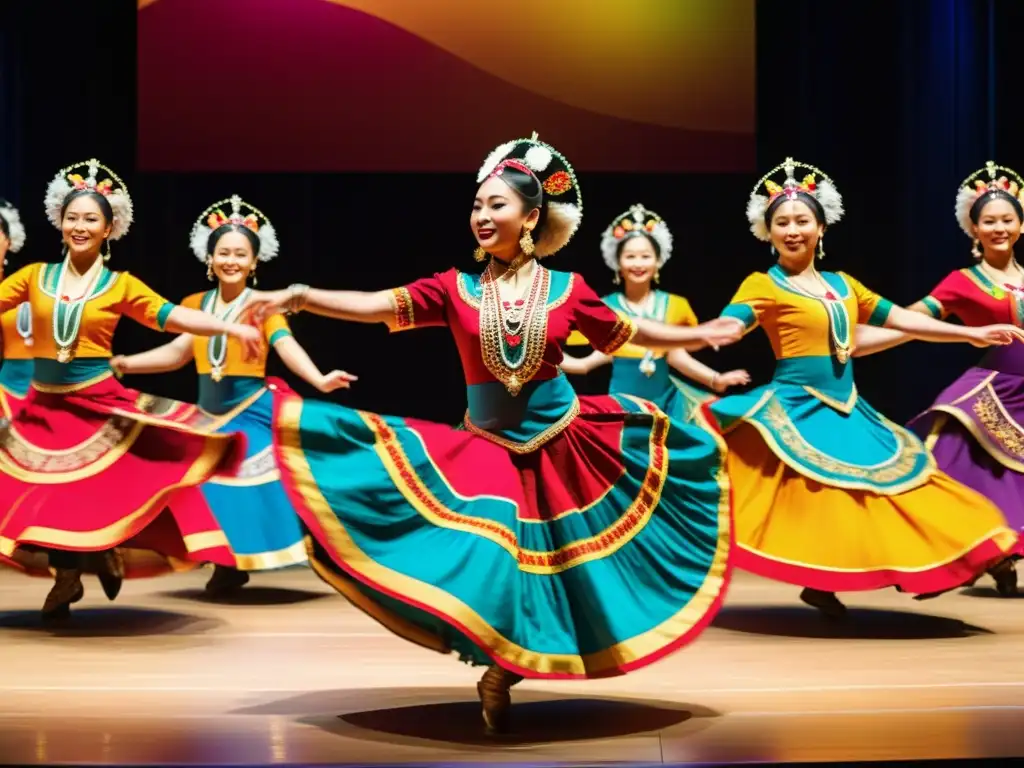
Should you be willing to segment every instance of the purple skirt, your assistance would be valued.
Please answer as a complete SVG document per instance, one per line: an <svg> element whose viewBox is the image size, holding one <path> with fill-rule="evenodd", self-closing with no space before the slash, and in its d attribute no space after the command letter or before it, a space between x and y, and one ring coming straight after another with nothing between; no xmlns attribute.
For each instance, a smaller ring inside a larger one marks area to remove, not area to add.
<svg viewBox="0 0 1024 768"><path fill-rule="evenodd" d="M929 409L911 420L908 426L925 440L936 459L938 467L951 477L987 497L999 506L1011 528L1024 533L1024 344L1015 343L990 349L978 365L969 369L941 393Z"/></svg>

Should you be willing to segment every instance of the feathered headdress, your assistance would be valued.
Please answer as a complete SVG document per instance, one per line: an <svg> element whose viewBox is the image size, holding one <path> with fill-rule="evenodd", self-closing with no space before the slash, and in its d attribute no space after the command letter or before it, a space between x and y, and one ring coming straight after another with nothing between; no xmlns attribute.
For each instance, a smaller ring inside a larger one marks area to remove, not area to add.
<svg viewBox="0 0 1024 768"><path fill-rule="evenodd" d="M117 240L127 233L133 219L133 211L132 202L125 184L113 171L95 159L65 167L58 172L48 186L44 202L47 216L55 228L62 229L62 211L68 195L79 190L87 190L103 195L108 201L113 212L113 218L109 240ZM99 181L101 170L107 177Z"/></svg>
<svg viewBox="0 0 1024 768"><path fill-rule="evenodd" d="M582 220L582 199L576 175L566 158L549 145L539 141L535 132L530 139L519 139L502 144L490 153L479 170L476 182L481 183L490 176L499 176L505 167L514 167L537 178L543 190L543 204L547 209L547 219L543 230L535 242L535 252L538 257L550 256L565 246L576 232Z"/></svg>
<svg viewBox="0 0 1024 768"><path fill-rule="evenodd" d="M279 242L274 227L263 213L236 194L228 198L218 201L203 211L193 225L190 240L192 251L201 262L205 263L209 257L208 244L210 235L219 228L226 225L235 225L245 227L257 235L260 244L259 251L256 255L259 261L265 262L275 258L279 250ZM230 213L225 213L223 209L224 204L230 205Z"/></svg>
<svg viewBox="0 0 1024 768"><path fill-rule="evenodd" d="M17 209L7 201L0 200L0 217L4 220L8 234L9 246L10 253L16 253L24 246L26 239L26 233Z"/></svg>
<svg viewBox="0 0 1024 768"><path fill-rule="evenodd" d="M1013 170L996 164L992 161L988 161L985 167L974 172L960 184L956 198L955 209L956 218L963 231L971 238L975 237L972 228L973 223L970 214L973 207L982 196L994 193L1003 193L1016 200L1024 207L1024 180ZM1004 174L997 176L1000 171Z"/></svg>
<svg viewBox="0 0 1024 768"><path fill-rule="evenodd" d="M634 204L630 209L616 217L602 235L601 248L604 261L611 270L617 273L619 269L618 251L621 244L627 238L642 233L650 237L657 243L659 252L658 267L663 266L671 256L673 240L670 230L659 215L640 204Z"/></svg>
<svg viewBox="0 0 1024 768"><path fill-rule="evenodd" d="M825 214L825 224L830 225L840 221L844 212L841 196L829 176L816 167L795 161L791 158L786 158L784 162L774 168L762 177L753 188L747 206L747 216L752 233L759 239L767 242L771 240L769 229L765 221L765 214L771 204L781 195L792 201L801 193L809 195L818 201ZM801 182L795 181L798 167L806 172ZM770 178L779 171L784 171L784 177L779 181L774 181ZM764 195L760 191L763 185L768 194Z"/></svg>

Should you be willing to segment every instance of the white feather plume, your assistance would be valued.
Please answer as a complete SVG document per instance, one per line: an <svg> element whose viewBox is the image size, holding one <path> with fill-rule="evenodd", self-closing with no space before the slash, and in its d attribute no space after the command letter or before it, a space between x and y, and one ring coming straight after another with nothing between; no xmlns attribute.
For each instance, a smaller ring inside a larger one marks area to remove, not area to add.
<svg viewBox="0 0 1024 768"><path fill-rule="evenodd" d="M955 213L957 221L961 228L968 237L975 238L972 227L973 223L970 216L970 211L977 198L977 191L971 187L961 186L958 191L955 203Z"/></svg>
<svg viewBox="0 0 1024 768"><path fill-rule="evenodd" d="M9 234L9 252L16 253L24 246L26 239L26 231L21 221L19 211L12 206L2 206L0 209L0 216L5 220Z"/></svg>
<svg viewBox="0 0 1024 768"><path fill-rule="evenodd" d="M482 183L492 171L516 145L517 141L510 141L504 143L493 150L486 158L478 173L477 179L477 183Z"/></svg>
<svg viewBox="0 0 1024 768"><path fill-rule="evenodd" d="M752 194L749 199L747 204L746 213L752 234L760 240L767 242L770 241L770 233L764 221L764 216L768 206L769 200L768 196L757 194Z"/></svg>
<svg viewBox="0 0 1024 768"><path fill-rule="evenodd" d="M541 258L554 254L566 245L578 229L582 219L582 207L574 204L554 202L547 202L548 211L546 224L542 233L535 243L535 254Z"/></svg>
<svg viewBox="0 0 1024 768"><path fill-rule="evenodd" d="M549 166L552 161L553 157L550 151L545 147L538 145L534 145L529 148L526 153L524 159L524 164L536 173L541 173Z"/></svg>
<svg viewBox="0 0 1024 768"><path fill-rule="evenodd" d="M842 197L830 179L825 178L818 182L812 195L816 198L821 205L825 213L826 219L826 224L830 225L840 221L844 213Z"/></svg>
<svg viewBox="0 0 1024 768"><path fill-rule="evenodd" d="M259 240L259 251L256 255L257 260L261 262L267 262L278 256L280 245L276 230L270 222L254 210L258 218L263 218L256 233ZM193 226L190 237L190 247L193 253L200 262L205 263L210 255L208 248L209 239L214 230L204 223L206 217L209 212L209 208Z"/></svg>

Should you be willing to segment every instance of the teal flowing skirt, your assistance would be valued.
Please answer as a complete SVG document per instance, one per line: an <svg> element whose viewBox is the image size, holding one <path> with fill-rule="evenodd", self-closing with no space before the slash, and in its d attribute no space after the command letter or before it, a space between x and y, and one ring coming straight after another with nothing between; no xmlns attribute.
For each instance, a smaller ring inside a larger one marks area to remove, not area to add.
<svg viewBox="0 0 1024 768"><path fill-rule="evenodd" d="M310 564L326 582L379 622L406 639L473 664L496 664L529 678L590 678L623 674L653 662L697 637L719 609L727 587L732 536L730 491L723 468L724 444L699 415L694 426L671 420L652 403L627 396L581 397L565 420L538 445L513 447L467 430L436 423L371 413L291 396L280 398L275 423L275 448L285 487L309 531Z"/></svg>

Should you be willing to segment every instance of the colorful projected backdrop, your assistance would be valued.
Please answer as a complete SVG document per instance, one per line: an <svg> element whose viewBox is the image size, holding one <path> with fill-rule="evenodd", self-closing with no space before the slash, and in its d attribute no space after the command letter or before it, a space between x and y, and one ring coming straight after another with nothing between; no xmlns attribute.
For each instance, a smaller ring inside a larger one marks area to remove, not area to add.
<svg viewBox="0 0 1024 768"><path fill-rule="evenodd" d="M564 152L579 170L705 172L750 172L754 162L754 0L517 0L507 3L482 3L477 0L138 0L139 163L144 171L472 171L494 145L535 131Z"/></svg>

